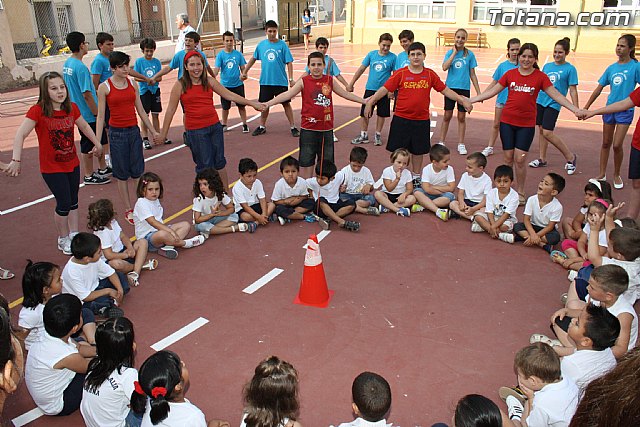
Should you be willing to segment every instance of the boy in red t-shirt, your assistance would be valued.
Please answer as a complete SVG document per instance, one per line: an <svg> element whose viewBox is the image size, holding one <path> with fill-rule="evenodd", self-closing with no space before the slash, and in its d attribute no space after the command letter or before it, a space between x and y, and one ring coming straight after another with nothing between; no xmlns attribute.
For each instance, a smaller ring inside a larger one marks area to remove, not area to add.
<svg viewBox="0 0 640 427"><path fill-rule="evenodd" d="M395 72L380 89L368 99L364 112L365 117L371 117L373 106L390 92L398 91L393 118L391 124L386 149L391 152L401 148L407 149L411 155L410 168L414 177L420 176L422 170L423 156L430 151L430 94L432 88L449 98L465 106L467 112L472 111L472 106L467 97L462 97L446 86L434 71L424 67L423 63L425 59L425 45L419 42L414 42L408 48L410 65Z"/></svg>

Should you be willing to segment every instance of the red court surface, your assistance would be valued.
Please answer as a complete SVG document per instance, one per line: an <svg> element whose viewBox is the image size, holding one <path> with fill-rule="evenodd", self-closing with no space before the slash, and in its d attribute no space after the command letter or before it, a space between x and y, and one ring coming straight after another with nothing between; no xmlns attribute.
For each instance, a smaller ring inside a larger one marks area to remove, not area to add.
<svg viewBox="0 0 640 427"><path fill-rule="evenodd" d="M394 398L389 419L401 426L429 426L438 421L449 422L456 400L468 393L481 393L497 401L497 387L515 383L512 367L514 352L527 344L530 333L548 333L548 318L559 306L559 297L568 287L565 271L551 262L544 251L492 240L485 234L471 234L469 222L461 220L441 221L431 214L421 213L405 218L390 215L354 218L363 224L359 233L349 233L334 226L321 243L326 278L335 294L326 310L292 304L302 277L304 245L309 234L321 231L316 224L271 224L252 234L230 234L211 238L200 248L181 251L178 260L160 259L159 269L141 276L141 286L131 290L122 307L136 327L137 367L153 352L150 346L200 318L209 321L168 347L182 357L191 373L191 388L186 396L210 418L226 419L236 426L241 420L242 390L259 361L273 353L290 362L300 371L301 423L307 426L324 426L352 420L350 386L355 375L366 370L380 373L390 382ZM26 143L20 178L0 177L3 192L0 200L2 239L1 265L17 273L15 279L1 282L1 292L12 302L21 297L20 278L26 259L54 261L63 267L67 260L56 248L51 199L11 212L12 208L50 195L39 174L35 132ZM527 195L534 194L541 176L552 170L567 178L567 187L559 197L567 215L574 215L582 203L584 184L596 174L602 126L598 117L581 123L563 109L556 132L579 154L577 174L566 176L563 157L551 147L547 169L528 169ZM265 135L253 138L236 128L224 135L230 181L236 180L238 159L251 156L263 169L259 174L269 197L278 175L279 158L297 149L298 141L291 136L281 107L272 108ZM182 147L182 120L177 113L170 135L175 144L145 152L146 157L169 153L147 162L146 169L161 174L166 192L162 201L166 219L182 212L176 220L191 220L193 165L189 150ZM0 160L8 161L15 131L37 92L31 89L0 95ZM337 137L335 160L339 168L347 164L351 139L359 132L358 106L335 96ZM587 100L604 68L617 59L612 55L571 55L567 58L579 69L581 106ZM477 105L468 119L466 143L470 153L485 147L493 116L494 99ZM377 46L352 46L335 39L330 52L349 82L365 53ZM89 203L100 198L112 198L126 234L133 235L133 228L124 222L115 184L82 188L80 192L81 220L85 215ZM483 89L490 83L493 70L505 58L503 49L476 49L477 73ZM24 384L6 403L4 415L7 422L35 408ZM368 165L377 179L389 163L387 150L368 144ZM447 139L457 180L464 171L464 157L456 154L457 124L453 119ZM41 417L30 423L35 426L83 425L79 412L64 419ZM444 78L440 65L446 49L428 47L427 63ZM251 295L242 290L276 268L284 271ZM247 97L257 99L259 67L257 62L247 83ZM432 98L437 125L433 141L437 141L442 113L443 98L437 93ZM303 48L293 47L295 73L300 75L306 62ZM172 73L161 83L165 106L177 73ZM489 160L488 175L503 161L500 148ZM614 193L615 201L627 200L631 182L625 179L625 189ZM293 100L295 118L299 125L300 98ZM357 83L356 93L363 93L366 74ZM547 45L539 61L552 60ZM238 123L237 111L233 108L229 125ZM605 104L606 90L593 107ZM536 158L537 146L534 142L529 160ZM626 178L628 159L624 159L623 174ZM19 305L11 311L17 320ZM625 146L628 151L633 126ZM382 135L386 142L388 122Z"/></svg>

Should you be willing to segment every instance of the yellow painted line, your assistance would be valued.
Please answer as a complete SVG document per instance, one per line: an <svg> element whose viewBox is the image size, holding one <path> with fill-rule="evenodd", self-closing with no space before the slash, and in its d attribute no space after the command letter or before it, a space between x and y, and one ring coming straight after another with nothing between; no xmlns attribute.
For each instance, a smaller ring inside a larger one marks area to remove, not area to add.
<svg viewBox="0 0 640 427"><path fill-rule="evenodd" d="M298 152L300 148L297 148L277 158L263 166L258 169L258 172L261 172L269 168L278 163L283 159L288 156L292 155ZM191 210L193 205L190 205L175 213L164 220L166 224ZM358 116L341 125L334 129L336 131L341 129L351 124L356 121L361 117ZM23 303L23 297L21 297L14 301L9 304L9 308L11 309ZM237 180L230 184L230 188L234 186ZM134 236L129 240L135 241L136 237Z"/></svg>

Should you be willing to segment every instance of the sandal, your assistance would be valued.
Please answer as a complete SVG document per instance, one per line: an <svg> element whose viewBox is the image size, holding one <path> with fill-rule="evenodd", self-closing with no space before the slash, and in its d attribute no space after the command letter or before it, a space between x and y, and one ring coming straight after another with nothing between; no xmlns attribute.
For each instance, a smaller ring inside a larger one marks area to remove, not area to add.
<svg viewBox="0 0 640 427"><path fill-rule="evenodd" d="M131 286L135 287L139 286L139 274L134 271L127 273L127 277Z"/></svg>
<svg viewBox="0 0 640 427"><path fill-rule="evenodd" d="M143 270L147 270L150 271L155 270L158 266L158 261L155 259L149 259L142 267Z"/></svg>
<svg viewBox="0 0 640 427"><path fill-rule="evenodd" d="M551 251L550 256L551 260L555 263L561 264L561 266L564 260L568 259L568 256L563 252L559 250L555 250Z"/></svg>
<svg viewBox="0 0 640 427"><path fill-rule="evenodd" d="M560 341L556 339L552 339L543 334L532 334L530 338L530 344L538 343L538 342L546 344L552 347L555 346L562 346L562 345Z"/></svg>
<svg viewBox="0 0 640 427"><path fill-rule="evenodd" d="M0 267L0 280L8 280L13 278L14 276L15 278L15 274L8 270Z"/></svg>
<svg viewBox="0 0 640 427"><path fill-rule="evenodd" d="M134 225L134 222L133 209L130 209L126 211L124 216L128 223L132 225Z"/></svg>

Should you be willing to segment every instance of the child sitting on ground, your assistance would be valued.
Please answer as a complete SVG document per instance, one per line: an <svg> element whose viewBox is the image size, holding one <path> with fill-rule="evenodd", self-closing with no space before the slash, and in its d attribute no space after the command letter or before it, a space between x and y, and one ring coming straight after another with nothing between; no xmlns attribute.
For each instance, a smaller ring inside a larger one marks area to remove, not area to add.
<svg viewBox="0 0 640 427"><path fill-rule="evenodd" d="M479 152L474 152L467 156L466 161L466 171L462 176L457 186L458 193L457 200L451 202L450 209L458 216L471 221L476 213L481 211L485 207L486 201L485 197L492 187L492 183L491 179L484 171L487 164L486 156Z"/></svg>
<svg viewBox="0 0 640 427"><path fill-rule="evenodd" d="M581 234L583 228L587 222L587 214L589 206L594 200L599 199L607 200L612 202L611 187L607 181L592 179L588 181L584 188L584 201L579 211L573 218L569 217L562 218L562 228L563 234L566 239L578 240Z"/></svg>
<svg viewBox="0 0 640 427"><path fill-rule="evenodd" d="M312 191L315 200L319 202L320 208L323 218L318 218L319 223L324 230L328 230L330 226L330 221L336 222L340 227L350 231L359 231L360 227L360 223L355 221L347 221L342 219L355 211L355 202L352 200L344 200L339 197L340 188L345 180L344 173L338 172L334 163L328 160L323 160L322 162L318 162L315 167L316 177L307 179L307 184Z"/></svg>
<svg viewBox="0 0 640 427"><path fill-rule="evenodd" d="M246 222L248 226L254 229L259 225L267 225L270 217L273 213L275 209L275 205L271 202L267 202L262 182L257 178L258 168L256 162L249 158L244 158L239 161L238 170L240 174L240 178L234 186L232 191L235 207L235 211L238 215L241 222Z"/></svg>
<svg viewBox="0 0 640 427"><path fill-rule="evenodd" d="M358 213L378 216L381 212L374 206L376 202L373 192L373 187L375 183L371 171L364 165L368 156L367 150L362 147L353 147L350 153L349 164L340 171L344 174L345 179L340 188L340 199L353 200L356 206L354 210Z"/></svg>
<svg viewBox="0 0 640 427"><path fill-rule="evenodd" d="M524 212L524 221L515 224L514 229L515 236L510 234L505 234L499 238L508 243L514 243L514 236L516 241L524 241L524 246L537 246L541 247L550 253L554 245L560 243L560 235L556 228L556 224L560 222L562 217L563 207L556 197L565 188L565 181L563 177L555 173L549 173L543 177L538 186L537 194L528 198Z"/></svg>
<svg viewBox="0 0 640 427"><path fill-rule="evenodd" d="M447 221L449 218L449 207L451 202L455 200L455 196L453 193L456 187L454 169L449 165L450 161L450 150L445 146L441 144L436 144L429 150L429 155L431 163L423 168L420 187L414 190L414 195L418 204L412 207L412 212L417 212L421 211L425 208L434 213L440 220Z"/></svg>
<svg viewBox="0 0 640 427"><path fill-rule="evenodd" d="M505 233L510 233L517 222L516 213L519 203L519 197L517 191L511 187L514 176L512 167L507 165L501 165L496 168L494 174L494 183L495 187L488 192L486 198L486 205L484 210L477 213L474 217L471 229L474 232L478 232L487 231L492 238L499 238L500 234Z"/></svg>
<svg viewBox="0 0 640 427"><path fill-rule="evenodd" d="M558 354L563 355L572 354L576 345L566 334L571 318L577 317L584 306L590 302L607 308L611 313L617 317L620 323L620 333L612 350L617 359L621 357L629 350L635 347L638 335L638 322L637 315L632 305L622 296L629 286L629 278L627 273L621 266L609 264L596 267L591 274L588 280L587 295L584 302L573 298L567 301L567 307L556 311L551 318L553 329L564 348L556 348Z"/></svg>
<svg viewBox="0 0 640 427"><path fill-rule="evenodd" d="M413 195L413 179L411 171L407 168L409 157L409 150L402 148L394 150L390 157L392 165L384 169L382 174L383 184L383 188L375 193L375 197L380 205L380 213L384 213L390 211L394 212L399 216L406 217L410 216L412 205L416 203L416 199Z"/></svg>
<svg viewBox="0 0 640 427"><path fill-rule="evenodd" d="M94 314L98 314L108 318L113 317L121 317L125 314L117 306L122 304L125 295L129 290L127 278L123 273L117 272L100 258L102 253L100 239L92 233L80 232L72 239L71 250L73 255L64 268L62 274L62 292L75 295L83 301L83 306L91 310Z"/></svg>
<svg viewBox="0 0 640 427"><path fill-rule="evenodd" d="M281 226L292 220L304 220L308 222L315 222L313 215L309 214L315 207L315 203L309 192L307 181L303 178L299 176L299 164L298 160L291 156L286 156L280 163L280 171L282 176L275 184L271 199L275 207L275 214Z"/></svg>
<svg viewBox="0 0 640 427"><path fill-rule="evenodd" d="M82 303L75 295L63 294L50 299L43 310L44 332L41 340L33 344L28 354L25 369L25 380L28 390L37 406L47 415L69 415L78 409L81 402L83 382L91 356L96 354L84 354L84 351L92 349L88 346L77 346L69 340L70 336L81 330L82 324Z"/></svg>
<svg viewBox="0 0 640 427"><path fill-rule="evenodd" d="M576 410L579 392L578 388L572 380L561 377L560 358L549 345L542 343L535 343L523 348L516 353L514 364L514 368L518 381L518 390L502 386L499 391L500 396L507 404L509 417L515 427L567 426Z"/></svg>
<svg viewBox="0 0 640 427"><path fill-rule="evenodd" d="M354 421L340 424L339 427L387 426L385 417L388 413L391 406L392 396L390 386L386 380L380 375L370 372L363 372L354 379L352 386L352 408L353 412L357 417Z"/></svg>
<svg viewBox="0 0 640 427"><path fill-rule="evenodd" d="M159 264L155 258L145 262L148 251L148 242L143 238L132 243L130 238L124 232L116 219L113 204L109 199L101 199L89 205L88 228L92 230L94 234L100 238L103 259L115 270L127 274L127 278L131 286L138 286L141 269L155 270Z"/></svg>
<svg viewBox="0 0 640 427"><path fill-rule="evenodd" d="M243 232L247 231L251 232L255 231L255 225L252 227L245 223L238 224L239 218L235 212L233 202L226 192L218 171L212 168L208 168L197 173L193 187L193 217L196 231L207 239L211 235L231 233L236 231Z"/></svg>

